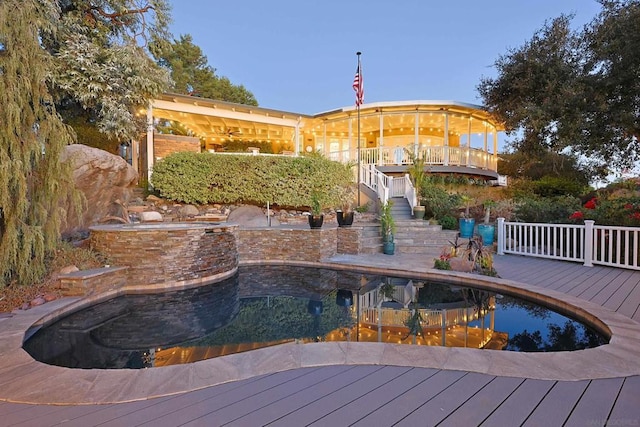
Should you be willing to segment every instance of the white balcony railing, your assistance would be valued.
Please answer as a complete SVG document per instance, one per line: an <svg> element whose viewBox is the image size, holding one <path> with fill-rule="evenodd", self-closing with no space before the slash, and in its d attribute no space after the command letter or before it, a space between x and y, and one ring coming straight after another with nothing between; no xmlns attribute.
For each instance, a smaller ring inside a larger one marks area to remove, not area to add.
<svg viewBox="0 0 640 427"><path fill-rule="evenodd" d="M597 225L591 220L586 220L584 225L505 222L503 218L498 218L498 225L497 253L501 255L506 254L513 254L546 258L577 262L582 262L586 267L596 264L629 269L640 270L640 228L636 227L606 226Z"/></svg>
<svg viewBox="0 0 640 427"><path fill-rule="evenodd" d="M411 157L407 151L411 151L424 159L426 165L435 165L469 167L497 171L498 156L479 149L464 147L436 146L430 146L417 149L400 147L386 147L360 148L360 160L362 164L372 164L380 166L403 165L411 164ZM346 162L358 158L357 149L352 149L341 151L335 151L328 153L328 157L334 160Z"/></svg>

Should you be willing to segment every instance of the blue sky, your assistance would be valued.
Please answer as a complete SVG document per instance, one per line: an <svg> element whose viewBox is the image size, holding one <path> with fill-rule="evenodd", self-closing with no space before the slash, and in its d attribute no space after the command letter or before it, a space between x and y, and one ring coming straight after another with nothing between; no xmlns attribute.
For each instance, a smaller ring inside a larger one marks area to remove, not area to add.
<svg viewBox="0 0 640 427"><path fill-rule="evenodd" d="M451 100L476 104L481 103L476 87L482 77L495 77L494 61L509 49L522 46L545 21L563 14L575 13L574 28L580 28L597 14L601 6L594 0L490 0L480 1L406 0L391 1L371 0L275 0L271 1L257 0L214 1L208 0L171 0L173 21L170 28L175 38L190 33L219 75L226 76L235 84L242 84L256 96L260 106L294 112L312 114L354 104L354 93L351 86L357 63L355 51L361 51L365 90L365 103L402 100Z"/></svg>

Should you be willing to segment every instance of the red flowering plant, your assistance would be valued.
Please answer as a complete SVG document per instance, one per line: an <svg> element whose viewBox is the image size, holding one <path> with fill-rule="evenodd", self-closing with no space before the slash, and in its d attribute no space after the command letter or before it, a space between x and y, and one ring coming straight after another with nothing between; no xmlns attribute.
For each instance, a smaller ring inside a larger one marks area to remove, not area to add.
<svg viewBox="0 0 640 427"><path fill-rule="evenodd" d="M595 215L595 211L598 206L598 199L595 197L593 197L583 205L583 209L575 211L568 218L576 223L583 224L585 219L594 219Z"/></svg>
<svg viewBox="0 0 640 427"><path fill-rule="evenodd" d="M581 209L576 211L568 217L574 223L583 224L585 219L591 219L600 225L629 226L640 226L640 198L636 197L619 198L615 197L605 198L597 198L593 197L585 203Z"/></svg>

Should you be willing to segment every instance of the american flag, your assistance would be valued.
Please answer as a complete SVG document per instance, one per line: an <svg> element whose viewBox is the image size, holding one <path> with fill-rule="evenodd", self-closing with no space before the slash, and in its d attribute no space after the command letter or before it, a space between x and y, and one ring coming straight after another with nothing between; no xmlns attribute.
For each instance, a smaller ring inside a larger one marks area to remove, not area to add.
<svg viewBox="0 0 640 427"><path fill-rule="evenodd" d="M364 94L363 79L360 62L358 60L358 64L355 76L354 77L353 84L352 86L355 92L356 106L363 104L364 98Z"/></svg>

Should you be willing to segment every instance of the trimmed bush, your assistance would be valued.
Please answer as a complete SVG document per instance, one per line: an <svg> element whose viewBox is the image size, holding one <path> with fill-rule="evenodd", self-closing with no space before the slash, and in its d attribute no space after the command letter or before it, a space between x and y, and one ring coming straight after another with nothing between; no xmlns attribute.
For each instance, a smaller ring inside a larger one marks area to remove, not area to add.
<svg viewBox="0 0 640 427"><path fill-rule="evenodd" d="M353 185L354 177L351 165L347 165L318 156L300 157L278 157L235 155L221 155L210 153L183 153L173 154L157 162L153 170L151 183L161 197L179 202L200 204L215 203L243 203L259 205L270 204L286 207L311 206L311 193L319 194L322 208L342 206L348 200L342 200L347 193L343 190L345 186Z"/></svg>

